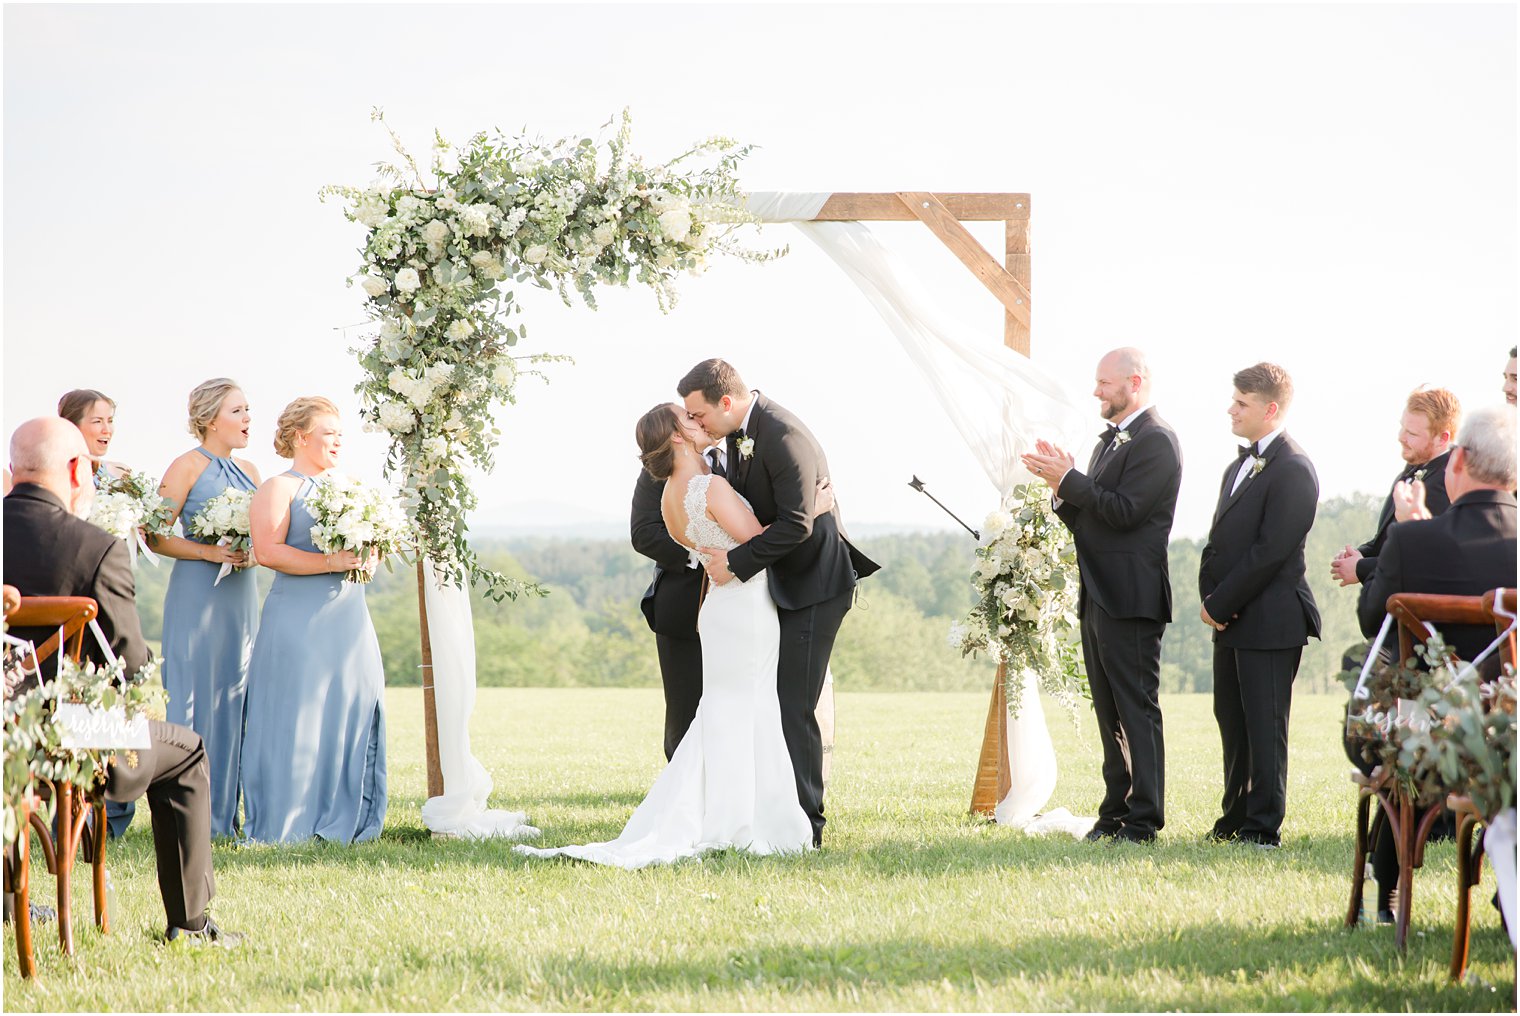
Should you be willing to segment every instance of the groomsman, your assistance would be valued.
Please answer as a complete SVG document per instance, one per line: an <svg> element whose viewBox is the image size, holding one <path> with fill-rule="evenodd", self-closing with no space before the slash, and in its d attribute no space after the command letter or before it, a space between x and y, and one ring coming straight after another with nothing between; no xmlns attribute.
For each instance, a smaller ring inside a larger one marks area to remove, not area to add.
<svg viewBox="0 0 1520 1016"><path fill-rule="evenodd" d="M1073 456L1042 440L1033 452L1022 457L1026 467L1055 490L1054 510L1073 534L1079 567L1079 611L1084 658L1102 747L1105 795L1088 841L1115 839L1150 843L1164 824L1164 744L1159 698L1160 656L1164 626L1172 620L1167 549L1180 484L1181 458L1177 436L1150 405L1151 373L1141 350L1123 347L1106 354L1097 365L1095 395L1108 425L1100 436L1085 473L1074 468Z"/></svg>
<svg viewBox="0 0 1520 1016"><path fill-rule="evenodd" d="M1442 514L1450 504L1445 485L1445 471L1453 440L1460 422L1461 408L1456 395L1448 390L1420 388L1408 395L1398 438L1405 466L1393 483L1383 505L1374 536L1358 548L1345 547L1331 562L1332 575L1342 587L1367 582L1375 570L1378 556L1396 519L1396 495L1403 484L1423 483L1427 508L1433 517Z"/></svg>
<svg viewBox="0 0 1520 1016"><path fill-rule="evenodd" d="M1278 846L1285 811L1288 728L1291 689L1308 636L1320 637L1320 616L1306 578L1304 547L1315 516L1319 491L1316 472L1304 450L1284 431L1284 418L1294 392L1289 374L1276 364L1261 363L1235 373L1229 414L1234 435L1250 442L1225 470L1213 523L1200 563L1201 620L1213 629L1214 712L1220 729L1224 759L1223 813L1208 836L1216 841L1237 839L1270 849Z"/></svg>
<svg viewBox="0 0 1520 1016"><path fill-rule="evenodd" d="M641 467L634 491L630 524L633 549L654 561L652 581L641 599L641 609L655 636L666 706L663 744L665 757L669 760L693 721L702 693L702 653L697 627L703 570L693 566L688 550L670 537L660 508L664 481L655 480Z"/></svg>

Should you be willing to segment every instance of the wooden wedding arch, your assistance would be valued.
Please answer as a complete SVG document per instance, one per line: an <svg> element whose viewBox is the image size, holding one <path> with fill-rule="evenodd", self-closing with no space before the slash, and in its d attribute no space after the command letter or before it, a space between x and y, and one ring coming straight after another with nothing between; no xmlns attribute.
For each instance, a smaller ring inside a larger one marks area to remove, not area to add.
<svg viewBox="0 0 1520 1016"><path fill-rule="evenodd" d="M890 192L884 193L833 193L811 221L921 221L1004 306L1004 344L1026 357L1031 353L1031 312L1030 197L1021 193L964 193ZM1011 787L1007 750L1007 711L1004 666L1000 664L994 683L973 789L970 811L989 817ZM424 595L426 578L419 559L418 576L428 791L429 798L443 795L444 789L439 754L431 652ZM1004 261L999 263L961 223L969 221L1000 221L1004 223Z"/></svg>

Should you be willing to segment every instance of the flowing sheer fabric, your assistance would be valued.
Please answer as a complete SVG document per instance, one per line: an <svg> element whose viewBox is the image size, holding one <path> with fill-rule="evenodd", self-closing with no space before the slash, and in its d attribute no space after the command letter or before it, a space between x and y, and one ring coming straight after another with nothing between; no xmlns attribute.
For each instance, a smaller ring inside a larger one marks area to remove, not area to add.
<svg viewBox="0 0 1520 1016"><path fill-rule="evenodd" d="M526 813L486 808L494 782L471 751L468 726L477 694L472 611L468 592L445 582L440 582L430 562L425 562L425 601L432 654L432 671L441 769L445 793L425 801L421 813L425 826L435 833L472 838L504 837L518 839L538 837L540 830L528 824Z"/></svg>
<svg viewBox="0 0 1520 1016"><path fill-rule="evenodd" d="M1043 437L1065 448L1082 448L1093 422L1061 384L1031 360L965 323L934 300L861 222L811 222L831 195L827 193L759 192L749 195L749 210L765 222L791 222L835 261L876 310L910 358L983 469L999 497L1015 485L1033 480L1019 457ZM1025 827L1048 802L1056 784L1057 766L1034 675L1027 674L1020 715L1010 718L1008 751L1013 786L994 812L999 823ZM1063 813L1043 817L1031 832L1059 830L1084 834L1092 822Z"/></svg>

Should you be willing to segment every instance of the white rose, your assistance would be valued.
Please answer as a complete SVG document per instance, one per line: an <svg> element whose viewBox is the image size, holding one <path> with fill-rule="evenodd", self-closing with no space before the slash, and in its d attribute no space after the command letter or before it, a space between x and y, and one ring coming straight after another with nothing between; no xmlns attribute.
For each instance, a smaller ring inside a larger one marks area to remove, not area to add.
<svg viewBox="0 0 1520 1016"><path fill-rule="evenodd" d="M360 279L361 287L367 295L373 298L385 294L389 289L389 285L384 278L373 274L367 274Z"/></svg>
<svg viewBox="0 0 1520 1016"><path fill-rule="evenodd" d="M405 395L411 390L412 380L407 373L398 367L393 369L387 376L388 387L399 394Z"/></svg>
<svg viewBox="0 0 1520 1016"><path fill-rule="evenodd" d="M989 539L995 539L1003 533L1013 521L1005 512L995 511L986 516L983 527L985 536Z"/></svg>
<svg viewBox="0 0 1520 1016"><path fill-rule="evenodd" d="M435 461L445 458L448 452L448 441L440 435L424 439L422 449L425 457Z"/></svg>
<svg viewBox="0 0 1520 1016"><path fill-rule="evenodd" d="M548 255L548 249L545 245L537 244L526 249L523 254L523 259L530 264L536 265L542 263Z"/></svg>
<svg viewBox="0 0 1520 1016"><path fill-rule="evenodd" d="M473 324L466 319L460 318L452 322L445 331L446 337L453 341L459 341L467 338L475 332Z"/></svg>
<svg viewBox="0 0 1520 1016"><path fill-rule="evenodd" d="M394 284L398 292L409 295L421 288L421 281L416 269L406 267L397 272L394 280Z"/></svg>
<svg viewBox="0 0 1520 1016"><path fill-rule="evenodd" d="M680 242L686 239L691 230L692 220L689 211L683 207L673 207L658 215L658 222L662 232L671 240L675 242Z"/></svg>
<svg viewBox="0 0 1520 1016"><path fill-rule="evenodd" d="M672 267L676 260L675 253L666 251L659 254L656 259L656 264L658 268L664 269Z"/></svg>
<svg viewBox="0 0 1520 1016"><path fill-rule="evenodd" d="M451 234L451 231L446 223L439 219L435 218L426 223L422 228L422 236L430 248L440 248L445 245Z"/></svg>
<svg viewBox="0 0 1520 1016"><path fill-rule="evenodd" d="M596 245L603 248L610 244L616 237L616 227L609 223L602 223L595 228L592 233L592 238Z"/></svg>

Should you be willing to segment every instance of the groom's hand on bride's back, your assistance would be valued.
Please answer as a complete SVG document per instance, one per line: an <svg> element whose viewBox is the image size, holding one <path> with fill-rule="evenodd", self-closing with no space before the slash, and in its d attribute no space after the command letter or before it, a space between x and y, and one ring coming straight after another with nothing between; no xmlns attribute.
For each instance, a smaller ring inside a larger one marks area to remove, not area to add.
<svg viewBox="0 0 1520 1016"><path fill-rule="evenodd" d="M728 567L726 550L708 547L698 547L698 553L705 556L705 567L710 579L714 584L723 585L735 578Z"/></svg>

